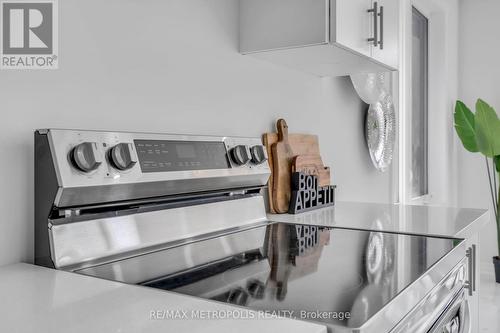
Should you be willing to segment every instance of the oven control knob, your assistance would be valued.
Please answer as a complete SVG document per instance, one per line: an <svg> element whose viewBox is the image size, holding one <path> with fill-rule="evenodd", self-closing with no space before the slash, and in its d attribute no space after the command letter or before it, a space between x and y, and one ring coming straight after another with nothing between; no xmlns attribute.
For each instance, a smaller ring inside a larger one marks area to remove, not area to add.
<svg viewBox="0 0 500 333"><path fill-rule="evenodd" d="M134 150L132 143L120 143L110 149L110 154L109 156L112 164L116 169L121 170L126 170L132 168L137 162L137 157Z"/></svg>
<svg viewBox="0 0 500 333"><path fill-rule="evenodd" d="M251 159L254 164L261 164L267 160L267 158L265 150L263 146L261 145L256 145L251 148Z"/></svg>
<svg viewBox="0 0 500 333"><path fill-rule="evenodd" d="M80 170L87 173L95 170L102 164L103 160L101 152L98 148L97 143L93 142L84 142L74 147L70 154L70 157L75 167Z"/></svg>
<svg viewBox="0 0 500 333"><path fill-rule="evenodd" d="M248 147L245 145L238 145L231 149L230 153L232 161L237 165L243 165L247 164L250 160L251 158L250 156Z"/></svg>
<svg viewBox="0 0 500 333"><path fill-rule="evenodd" d="M249 296L247 292L241 288L240 288L235 289L230 291L228 296L227 297L227 301L231 304L233 304L243 306L247 305Z"/></svg>

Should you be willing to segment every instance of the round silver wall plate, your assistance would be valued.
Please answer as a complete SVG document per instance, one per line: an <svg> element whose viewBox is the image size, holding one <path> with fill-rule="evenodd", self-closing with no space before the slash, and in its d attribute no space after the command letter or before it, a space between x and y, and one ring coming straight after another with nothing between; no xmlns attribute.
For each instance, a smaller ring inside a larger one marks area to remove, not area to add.
<svg viewBox="0 0 500 333"><path fill-rule="evenodd" d="M365 125L365 131L366 139L371 159L376 169L382 172L386 171L392 162L394 150L396 121L395 108L389 95L384 95L380 101L370 105L367 113Z"/></svg>

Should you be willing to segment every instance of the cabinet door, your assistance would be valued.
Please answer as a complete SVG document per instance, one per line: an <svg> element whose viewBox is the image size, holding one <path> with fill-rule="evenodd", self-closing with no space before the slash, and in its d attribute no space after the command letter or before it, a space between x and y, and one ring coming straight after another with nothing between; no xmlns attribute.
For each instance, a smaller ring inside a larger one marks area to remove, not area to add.
<svg viewBox="0 0 500 333"><path fill-rule="evenodd" d="M371 56L371 42L368 41L368 38L372 37L373 29L373 14L367 11L372 8L372 0L331 0L331 41L339 44L367 56Z"/></svg>
<svg viewBox="0 0 500 333"><path fill-rule="evenodd" d="M372 49L372 57L376 60L395 69L398 69L398 57L399 35L399 0L378 0L379 13L384 13L378 16L378 38L382 43Z"/></svg>

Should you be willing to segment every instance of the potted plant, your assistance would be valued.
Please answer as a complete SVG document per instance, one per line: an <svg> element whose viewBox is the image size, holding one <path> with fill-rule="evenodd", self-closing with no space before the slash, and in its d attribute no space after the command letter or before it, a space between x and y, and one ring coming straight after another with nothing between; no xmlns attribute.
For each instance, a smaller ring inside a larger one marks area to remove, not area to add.
<svg viewBox="0 0 500 333"><path fill-rule="evenodd" d="M491 196L493 203L496 225L498 253L493 257L493 261L495 269L496 282L500 284L500 190L499 186L500 170L500 121L495 110L483 100L478 99L476 105L476 114L472 113L468 107L461 101L456 102L454 117L455 128L458 135L462 142L465 149L474 153L478 152L482 153L485 157L490 188Z"/></svg>

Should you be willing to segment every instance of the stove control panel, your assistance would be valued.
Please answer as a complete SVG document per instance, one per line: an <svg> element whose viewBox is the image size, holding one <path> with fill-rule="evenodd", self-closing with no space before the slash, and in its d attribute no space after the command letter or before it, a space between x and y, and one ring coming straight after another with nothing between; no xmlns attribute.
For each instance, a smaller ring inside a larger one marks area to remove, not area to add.
<svg viewBox="0 0 500 333"><path fill-rule="evenodd" d="M226 146L225 142L158 140L151 140L139 139L132 142L121 142L111 146L104 142L84 142L76 145L69 151L69 161L73 168L84 173L91 173L99 168L103 162L117 171L126 171L138 165L142 173L222 169L242 167L254 168L267 161L267 155L264 146L239 144L232 146Z"/></svg>
<svg viewBox="0 0 500 333"><path fill-rule="evenodd" d="M64 161L69 167L68 173L88 177L99 174L115 178L118 173L122 178L124 174L134 173L138 175L189 171L226 170L239 169L243 170L268 169L267 158L267 153L259 138L221 137L158 134L81 131L51 130L54 147L57 155L64 155Z"/></svg>
<svg viewBox="0 0 500 333"><path fill-rule="evenodd" d="M101 202L126 200L130 199L214 190L265 186L270 174L266 151L259 138L159 134L145 133L89 131L49 129L40 131L42 136L47 137L58 182L63 193L56 204L60 207Z"/></svg>

